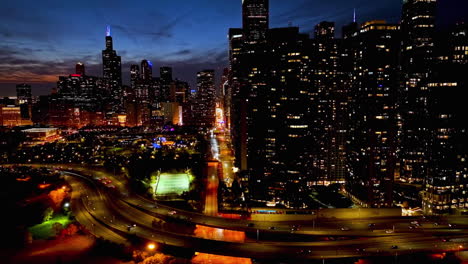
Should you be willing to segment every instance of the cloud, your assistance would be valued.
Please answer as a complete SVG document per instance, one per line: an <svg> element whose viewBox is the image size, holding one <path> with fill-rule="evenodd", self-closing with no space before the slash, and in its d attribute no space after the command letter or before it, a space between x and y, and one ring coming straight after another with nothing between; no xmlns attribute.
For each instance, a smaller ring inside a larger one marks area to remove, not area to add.
<svg viewBox="0 0 468 264"><path fill-rule="evenodd" d="M168 22L164 24L156 25L152 23L150 28L146 25L131 25L113 24L112 27L115 30L119 31L134 40L144 37L148 38L152 41L158 41L164 39L170 39L174 37L173 29L183 22L185 15L179 15L173 19ZM148 21L152 21L156 19L160 20L165 17L159 14L150 13L150 17L145 19ZM154 28L150 30L147 29Z"/></svg>

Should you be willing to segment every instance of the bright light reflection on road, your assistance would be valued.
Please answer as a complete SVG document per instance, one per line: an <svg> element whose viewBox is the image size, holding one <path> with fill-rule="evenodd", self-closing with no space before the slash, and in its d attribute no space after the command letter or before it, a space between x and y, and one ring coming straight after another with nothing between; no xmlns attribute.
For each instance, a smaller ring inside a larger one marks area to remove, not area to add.
<svg viewBox="0 0 468 264"><path fill-rule="evenodd" d="M195 230L194 232L195 236L200 238L218 240L222 240L230 242L245 242L245 232L229 230L209 227L205 226L197 225Z"/></svg>

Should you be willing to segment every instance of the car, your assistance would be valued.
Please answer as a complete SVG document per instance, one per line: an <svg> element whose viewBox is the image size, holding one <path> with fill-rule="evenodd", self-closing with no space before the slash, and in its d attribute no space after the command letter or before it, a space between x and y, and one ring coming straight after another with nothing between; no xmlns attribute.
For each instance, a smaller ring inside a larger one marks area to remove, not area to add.
<svg viewBox="0 0 468 264"><path fill-rule="evenodd" d="M348 231L351 229L348 227L341 227L341 229L339 230L344 231Z"/></svg>
<svg viewBox="0 0 468 264"><path fill-rule="evenodd" d="M409 229L414 229L415 227L411 225L410 224Z"/></svg>
<svg viewBox="0 0 468 264"><path fill-rule="evenodd" d="M444 242L448 242L449 240L445 238L441 238L441 241Z"/></svg>
<svg viewBox="0 0 468 264"><path fill-rule="evenodd" d="M450 224L449 222L448 226L451 228L453 228L457 226L454 224Z"/></svg>
<svg viewBox="0 0 468 264"><path fill-rule="evenodd" d="M359 252L364 252L367 251L363 248L357 248L356 251Z"/></svg>
<svg viewBox="0 0 468 264"><path fill-rule="evenodd" d="M112 189L116 189L116 186L112 185L107 185L107 187Z"/></svg>
<svg viewBox="0 0 468 264"><path fill-rule="evenodd" d="M398 246L397 245L393 245L392 244L391 249L398 249Z"/></svg>
<svg viewBox="0 0 468 264"><path fill-rule="evenodd" d="M372 223L368 224L368 227L372 228L375 227L375 223Z"/></svg>
<svg viewBox="0 0 468 264"><path fill-rule="evenodd" d="M273 226L269 227L270 230L274 230L277 229Z"/></svg>
<svg viewBox="0 0 468 264"><path fill-rule="evenodd" d="M386 230L385 232L388 234L393 233L395 232L392 230Z"/></svg>
<svg viewBox="0 0 468 264"><path fill-rule="evenodd" d="M416 225L420 223L417 221L412 221L411 223L412 225Z"/></svg>
<svg viewBox="0 0 468 264"><path fill-rule="evenodd" d="M438 222L434 222L433 224L434 226L438 226L440 224Z"/></svg>
<svg viewBox="0 0 468 264"><path fill-rule="evenodd" d="M173 210L173 211L168 212L169 215L175 215L177 212Z"/></svg>

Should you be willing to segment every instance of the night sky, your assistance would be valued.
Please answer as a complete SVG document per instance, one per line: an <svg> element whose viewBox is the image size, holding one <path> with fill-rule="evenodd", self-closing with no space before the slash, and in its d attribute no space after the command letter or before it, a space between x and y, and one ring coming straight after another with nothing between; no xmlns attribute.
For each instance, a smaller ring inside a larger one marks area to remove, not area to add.
<svg viewBox="0 0 468 264"><path fill-rule="evenodd" d="M130 64L139 63L143 59L149 59L153 62L154 72L159 72L159 66L173 66L175 77L195 84L195 72L209 68L219 71L228 65L227 36L228 27L241 27L241 0L150 0L144 1L132 0L82 0L72 1L42 0L1 0L0 9L0 96L14 95L15 84L25 82L33 85L33 94L47 94L55 84L58 75L67 75L74 72L75 63L79 61L85 63L88 75L102 76L101 51L104 47L106 25L111 25L114 47L122 58L124 83L128 84ZM373 19L384 19L390 22L399 22L401 10L401 0L270 0L270 27L299 26L302 32L311 32L314 25L323 20L335 21L338 28L352 20L353 7L356 7L358 23ZM439 0L439 28L444 29L457 21L466 21L468 10L468 0Z"/></svg>

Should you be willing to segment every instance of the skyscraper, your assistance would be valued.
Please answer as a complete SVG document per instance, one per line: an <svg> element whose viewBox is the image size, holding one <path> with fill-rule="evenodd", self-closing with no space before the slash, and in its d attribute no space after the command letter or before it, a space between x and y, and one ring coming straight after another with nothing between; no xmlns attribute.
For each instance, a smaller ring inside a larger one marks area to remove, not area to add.
<svg viewBox="0 0 468 264"><path fill-rule="evenodd" d="M214 70L205 70L197 73L197 93L196 98L194 104L194 116L198 127L202 127L209 128L213 127L215 123L215 95Z"/></svg>
<svg viewBox="0 0 468 264"><path fill-rule="evenodd" d="M160 102L167 102L172 100L170 99L174 99L175 95L173 97L171 91L171 90L175 90L173 86L172 72L172 68L170 67L161 67L160 70L160 80L159 91L157 92L158 96L157 100Z"/></svg>
<svg viewBox="0 0 468 264"><path fill-rule="evenodd" d="M343 71L342 50L342 41L338 40L334 38L334 23L325 21L318 24L315 28L315 38L312 45L312 57L313 59L311 63L313 88L312 95L313 99L314 115L313 119L314 125L310 127L313 134L315 145L311 152L313 165L315 169L312 176L314 184L322 184L327 185L333 183L343 183L345 179L346 167L345 142L347 138L348 126L348 98L347 90L348 86L345 82L346 76Z"/></svg>
<svg viewBox="0 0 468 264"><path fill-rule="evenodd" d="M23 83L24 84L20 84L16 85L16 93L19 104L30 103L32 103L32 94L31 85Z"/></svg>
<svg viewBox="0 0 468 264"><path fill-rule="evenodd" d="M160 75L161 81L166 82L171 82L173 79L172 72L172 68L170 67L165 66L160 68Z"/></svg>
<svg viewBox="0 0 468 264"><path fill-rule="evenodd" d="M436 0L405 0L403 4L403 9L401 25L402 35L401 57L402 77L401 75L400 110L400 142L402 147L400 153L401 166L400 177L406 181L422 183L428 175L428 167L430 156L430 141L431 133L430 129L429 100L431 90L427 85L433 59L435 23L435 15L437 3Z"/></svg>
<svg viewBox="0 0 468 264"><path fill-rule="evenodd" d="M468 27L463 24L458 24L450 35L435 43L437 56L430 75L427 85L431 92L429 97L430 131L432 132L430 153L429 174L424 182L422 194L422 207L425 214L468 214L468 208L468 159L468 124L466 116L465 98L464 94L468 88L468 75L459 73L468 72L467 56L468 52Z"/></svg>
<svg viewBox="0 0 468 264"><path fill-rule="evenodd" d="M138 81L140 78L140 70L139 65L133 64L130 68L130 85L132 89L135 89Z"/></svg>
<svg viewBox="0 0 468 264"><path fill-rule="evenodd" d="M391 207L393 203L393 185L396 162L397 132L397 113L396 100L399 88L398 76L399 68L400 29L398 25L387 24L383 21L370 21L362 25L358 34L353 38L354 54L353 81L351 90L352 102L350 106L352 125L349 142L349 154L348 158L351 171L346 182L346 188L366 206L371 207Z"/></svg>
<svg viewBox="0 0 468 264"><path fill-rule="evenodd" d="M265 41L267 31L269 27L269 0L242 0L243 27L245 36L247 42L253 44L259 42Z"/></svg>
<svg viewBox="0 0 468 264"><path fill-rule="evenodd" d="M24 119L30 119L32 116L32 98L31 85L26 84L22 83L24 84L20 84L16 85L16 89L17 99L20 106L21 112L21 117Z"/></svg>
<svg viewBox="0 0 468 264"><path fill-rule="evenodd" d="M110 26L108 26L106 32L106 49L102 51L103 67L103 76L107 84L107 88L113 98L117 99L122 97L121 91L122 81L121 58L116 52L113 48L113 42L110 29Z"/></svg>
<svg viewBox="0 0 468 264"><path fill-rule="evenodd" d="M252 99L256 97L256 93L261 87L265 85L266 75L266 50L267 52L266 41L269 24L269 0L244 0L242 3L242 29L233 28L229 30L230 54L230 65L231 69L230 84L232 93L231 114L231 119L233 142L234 147L235 145L236 164L242 171L248 171L247 157L249 156L248 151L248 145L256 145L248 137L254 131L248 131L253 127L256 122L253 117L255 107Z"/></svg>
<svg viewBox="0 0 468 264"><path fill-rule="evenodd" d="M151 81L152 79L152 70L153 66L151 62L152 61L146 60L142 60L141 63L141 79L144 81Z"/></svg>
<svg viewBox="0 0 468 264"><path fill-rule="evenodd" d="M79 75L85 75L85 65L83 63L79 62L76 65L75 69L75 73Z"/></svg>

